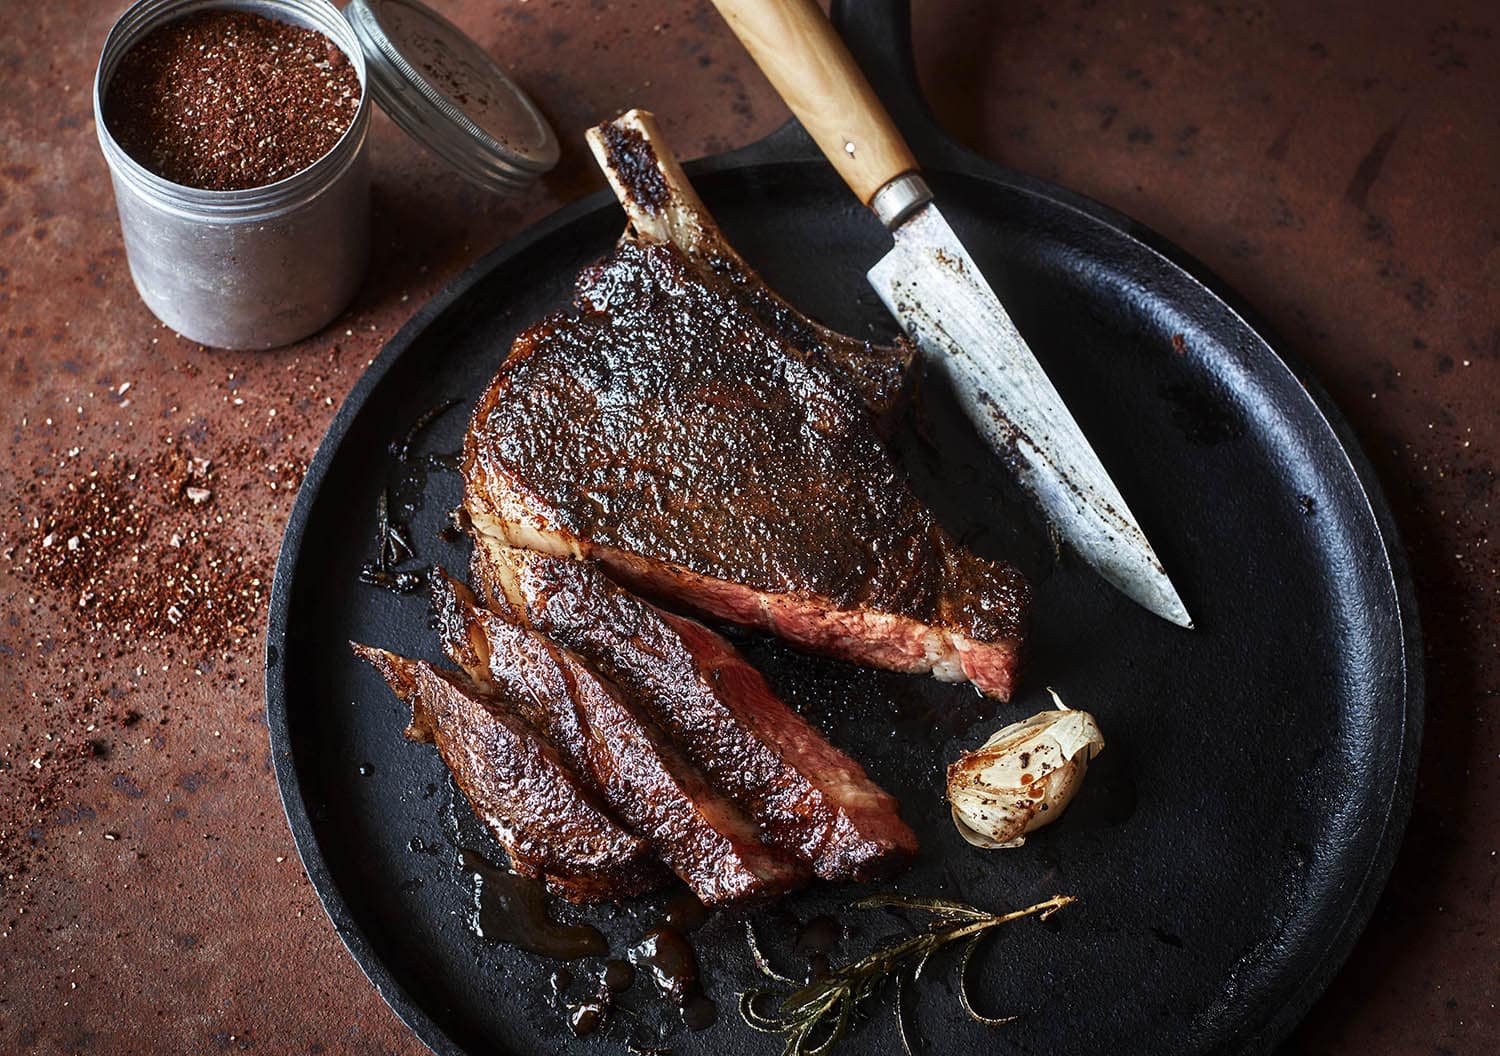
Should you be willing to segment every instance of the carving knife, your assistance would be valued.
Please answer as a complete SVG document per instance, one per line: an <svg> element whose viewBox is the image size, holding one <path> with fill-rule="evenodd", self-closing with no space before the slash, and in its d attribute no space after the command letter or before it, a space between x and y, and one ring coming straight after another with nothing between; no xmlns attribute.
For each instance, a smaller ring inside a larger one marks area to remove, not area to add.
<svg viewBox="0 0 1500 1056"><path fill-rule="evenodd" d="M1032 352L934 201L911 152L830 22L813 0L713 0L721 14L845 182L891 231L895 247L867 273L873 288L931 365L946 372L965 410L988 443L1014 464L1022 483L1042 506L1063 540L1120 591L1156 615L1184 627L1193 626L1189 614L1139 524Z"/></svg>

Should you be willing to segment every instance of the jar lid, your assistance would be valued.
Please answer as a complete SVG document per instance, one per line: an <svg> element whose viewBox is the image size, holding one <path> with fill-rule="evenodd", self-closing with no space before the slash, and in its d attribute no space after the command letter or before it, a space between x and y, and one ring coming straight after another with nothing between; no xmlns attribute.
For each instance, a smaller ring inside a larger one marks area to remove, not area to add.
<svg viewBox="0 0 1500 1056"><path fill-rule="evenodd" d="M418 0L354 0L343 10L364 52L373 96L395 123L473 182L494 191L522 188L557 163L560 148L553 130L529 98L473 39Z"/></svg>

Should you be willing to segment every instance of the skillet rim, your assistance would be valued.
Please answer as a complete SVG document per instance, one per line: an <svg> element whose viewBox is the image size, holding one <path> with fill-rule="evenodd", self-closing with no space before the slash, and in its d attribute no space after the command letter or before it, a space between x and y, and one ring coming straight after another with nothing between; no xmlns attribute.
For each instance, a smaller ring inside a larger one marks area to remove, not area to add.
<svg viewBox="0 0 1500 1056"><path fill-rule="evenodd" d="M1342 967L1370 919L1392 871L1413 806L1425 704L1425 675L1414 583L1395 520L1374 469L1336 404L1295 353L1287 353L1261 316L1201 262L1144 225L1088 197L995 164L947 139L920 153L941 155L941 160L925 168L938 181L955 177L1038 198L1092 221L1163 260L1227 309L1259 343L1259 350L1288 371L1317 415L1332 431L1376 529L1400 627L1401 739L1380 821L1382 831L1342 920L1325 942L1315 964L1281 1005L1233 1050L1241 1052L1269 1051L1286 1040ZM324 858L305 799L293 749L287 700L286 651L295 568L316 498L350 428L391 369L434 322L496 268L556 234L618 204L608 190L596 192L555 211L480 257L409 318L360 376L340 406L308 466L284 532L273 578L266 633L266 719L278 791L301 863L339 937L380 996L422 1043L439 1056L470 1056L396 980L355 919ZM793 120L760 140L736 150L685 164L690 177L816 165L809 140Z"/></svg>

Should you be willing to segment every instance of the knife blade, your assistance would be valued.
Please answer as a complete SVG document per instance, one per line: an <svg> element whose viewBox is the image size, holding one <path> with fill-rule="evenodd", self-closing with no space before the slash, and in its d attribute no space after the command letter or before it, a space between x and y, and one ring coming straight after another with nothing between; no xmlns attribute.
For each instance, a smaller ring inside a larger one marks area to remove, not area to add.
<svg viewBox="0 0 1500 1056"><path fill-rule="evenodd" d="M894 247L868 274L878 294L936 368L946 372L965 409L986 440L1010 462L1066 542L1107 580L1148 610L1185 628L1192 620L1149 541L1071 414L970 256L939 211L910 150L841 39L814 0L712 0L729 25L845 182L893 233Z"/></svg>
<svg viewBox="0 0 1500 1056"><path fill-rule="evenodd" d="M928 366L945 372L966 414L992 448L1006 454L1021 482L1045 510L1061 537L1106 579L1138 604L1181 627L1193 627L1186 609L1142 529L1035 356L938 207L930 202L919 206L892 230L895 247L867 273L870 283L893 316L924 353Z"/></svg>

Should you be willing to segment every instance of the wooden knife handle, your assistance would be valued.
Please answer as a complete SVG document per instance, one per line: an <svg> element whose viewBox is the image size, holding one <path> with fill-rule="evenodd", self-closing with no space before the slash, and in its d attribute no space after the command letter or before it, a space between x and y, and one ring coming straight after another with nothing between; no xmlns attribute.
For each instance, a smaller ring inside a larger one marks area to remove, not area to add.
<svg viewBox="0 0 1500 1056"><path fill-rule="evenodd" d="M864 204L869 205L877 192L897 176L918 170L917 161L841 39L814 0L712 0L765 75L845 181Z"/></svg>

